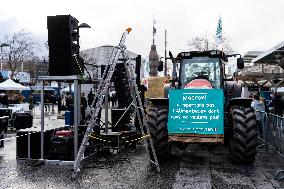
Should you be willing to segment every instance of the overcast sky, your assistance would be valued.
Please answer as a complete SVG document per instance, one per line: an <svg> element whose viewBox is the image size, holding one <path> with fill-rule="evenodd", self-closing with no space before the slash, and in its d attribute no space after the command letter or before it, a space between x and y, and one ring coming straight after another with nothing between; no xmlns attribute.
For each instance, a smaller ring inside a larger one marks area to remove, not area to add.
<svg viewBox="0 0 284 189"><path fill-rule="evenodd" d="M175 53L187 49L187 43L191 38L206 32L211 35L215 34L219 15L221 15L223 24L223 30L231 39L233 48L238 52L243 54L247 51L254 50L266 50L284 40L284 14L283 10L284 4L284 0L193 0L83 0L79 1L71 0L1 0L0 11L0 38L2 33L9 33L23 29L28 32L31 32L35 38L43 44L47 39L47 16L66 14L70 14L78 19L80 23L86 22L93 28L80 30L81 50L107 44L114 45L118 44L121 34L127 27L131 27L133 30L127 39L126 46L130 50L145 57L149 55L150 47L152 40L152 32L153 16L157 22L156 26L157 30L157 36L156 40L158 53L164 57L164 32L167 28L168 36L168 49Z"/></svg>

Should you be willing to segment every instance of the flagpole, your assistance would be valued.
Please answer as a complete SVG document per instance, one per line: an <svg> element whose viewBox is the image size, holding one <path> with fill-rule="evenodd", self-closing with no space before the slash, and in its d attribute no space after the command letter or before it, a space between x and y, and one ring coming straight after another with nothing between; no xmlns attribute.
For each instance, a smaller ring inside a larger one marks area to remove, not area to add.
<svg viewBox="0 0 284 189"><path fill-rule="evenodd" d="M153 45L155 45L154 37L155 33L154 34L155 31L154 30L155 26L154 28L155 21L153 17Z"/></svg>
<svg viewBox="0 0 284 189"><path fill-rule="evenodd" d="M164 76L167 76L167 30L165 30L165 57L164 55L165 59L164 64L165 62L164 69L165 69L164 72Z"/></svg>
<svg viewBox="0 0 284 189"><path fill-rule="evenodd" d="M222 53L223 51L223 47L224 49L223 42L223 35L222 37L222 41L221 39L222 47Z"/></svg>

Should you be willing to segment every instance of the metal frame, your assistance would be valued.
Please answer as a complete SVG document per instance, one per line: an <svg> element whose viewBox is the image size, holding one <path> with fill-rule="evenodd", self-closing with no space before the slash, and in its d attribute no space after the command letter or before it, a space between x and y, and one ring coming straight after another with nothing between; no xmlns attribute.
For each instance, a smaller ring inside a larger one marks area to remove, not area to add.
<svg viewBox="0 0 284 189"><path fill-rule="evenodd" d="M74 84L74 158L75 160L78 152L78 128L80 120L80 93L81 87L79 81L84 79L81 78L76 75L72 75L70 76L39 76L38 78L41 82L41 131L41 160L44 160L44 81L63 81L61 82L72 81ZM51 160L51 162L60 161L62 160ZM45 160L46 163L50 160Z"/></svg>
<svg viewBox="0 0 284 189"><path fill-rule="evenodd" d="M272 150L276 153L282 158L284 159L284 140L283 138L284 134L283 130L284 126L284 117L261 111L256 111L257 114L258 112L261 116L261 121L260 119L261 127L258 131L259 137L261 140L262 144L260 144L256 149L260 150L264 147L265 151ZM284 169L280 169L276 171L275 170L274 179L279 180L283 179L284 177Z"/></svg>
<svg viewBox="0 0 284 189"><path fill-rule="evenodd" d="M271 65L278 66L284 69L284 41L269 49L269 50L262 53L255 58L250 61L253 65L257 64L261 64L262 68L261 72L241 71L241 74L237 76L237 79L245 81L254 81L252 82L258 84L259 81L264 80L268 81L272 87L276 89L281 86L283 86L284 78L284 73L281 72L277 73L266 73L264 70L264 65ZM280 79L280 82L276 83L275 84L272 80L275 79Z"/></svg>

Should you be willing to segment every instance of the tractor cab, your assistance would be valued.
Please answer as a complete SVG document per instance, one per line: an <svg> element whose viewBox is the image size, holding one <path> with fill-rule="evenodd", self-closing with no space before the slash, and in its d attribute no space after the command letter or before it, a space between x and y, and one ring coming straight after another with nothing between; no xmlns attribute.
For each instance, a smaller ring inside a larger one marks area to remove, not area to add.
<svg viewBox="0 0 284 189"><path fill-rule="evenodd" d="M208 51L200 53L196 52L183 52L179 54L177 58L180 62L179 77L179 88L223 88L222 82L223 78L223 74L221 55L218 51ZM218 57L217 53L220 54Z"/></svg>

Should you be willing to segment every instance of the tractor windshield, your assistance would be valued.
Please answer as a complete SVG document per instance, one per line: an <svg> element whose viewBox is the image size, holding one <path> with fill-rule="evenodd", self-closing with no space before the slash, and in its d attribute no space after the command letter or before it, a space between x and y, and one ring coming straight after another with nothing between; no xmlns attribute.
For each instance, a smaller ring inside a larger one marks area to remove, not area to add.
<svg viewBox="0 0 284 189"><path fill-rule="evenodd" d="M182 87L183 87L188 83L195 79L203 79L208 80L211 84L213 88L220 88L220 82L221 84L220 77L220 63L218 58L200 57L194 57L190 59L183 59L181 63L181 71L180 75Z"/></svg>

